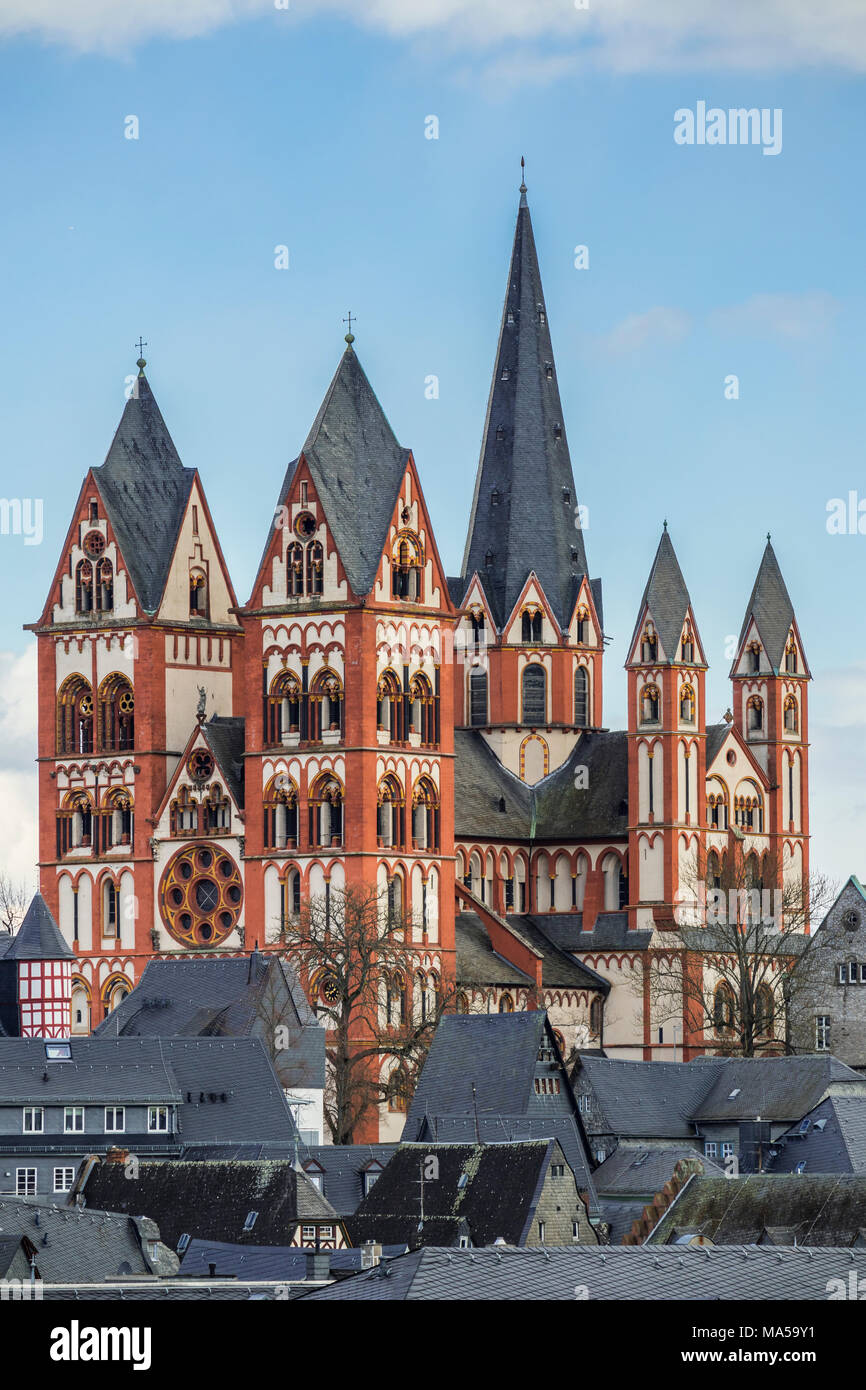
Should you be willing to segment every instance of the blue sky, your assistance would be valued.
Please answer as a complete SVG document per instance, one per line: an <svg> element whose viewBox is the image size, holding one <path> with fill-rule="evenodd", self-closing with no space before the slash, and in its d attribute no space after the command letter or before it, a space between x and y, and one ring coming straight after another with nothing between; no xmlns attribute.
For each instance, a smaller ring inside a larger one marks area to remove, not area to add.
<svg viewBox="0 0 866 1390"><path fill-rule="evenodd" d="M356 24L356 5L310 0L282 11L260 1L152 5L143 33L103 0L43 4L37 28L22 0L0 4L0 155L5 178L0 247L3 496L44 499L43 544L0 535L0 671L0 785L14 805L12 869L32 861L32 638L20 628L40 613L84 472L104 459L143 332L150 380L185 464L199 467L238 594L246 599L286 461L296 455L338 361L348 308L357 316L356 349L401 442L413 448L448 571L461 561L517 203L523 153L578 495L591 514L586 540L591 570L605 581L606 721L616 727L625 719L624 650L664 517L668 519L710 662L709 715L717 719L729 703L725 639L738 631L768 529L792 594L812 669L812 805L815 864L839 877L861 870L866 803L859 772L866 736L863 595L866 537L827 534L827 501L866 487L862 463L864 350L862 131L866 25L840 0L823 8L662 3L650 19L630 0L581 15L557 0L375 0ZM678 146L673 139L675 110L707 105L782 109L783 145L775 158L752 146ZM288 245L290 269L274 269L274 247ZM589 246L589 270L574 269L577 244ZM725 400L724 380L739 376L739 400ZM439 376L439 399L424 398L427 375ZM123 138L128 115L139 118L139 139ZM425 139L427 116L438 117L439 139Z"/></svg>

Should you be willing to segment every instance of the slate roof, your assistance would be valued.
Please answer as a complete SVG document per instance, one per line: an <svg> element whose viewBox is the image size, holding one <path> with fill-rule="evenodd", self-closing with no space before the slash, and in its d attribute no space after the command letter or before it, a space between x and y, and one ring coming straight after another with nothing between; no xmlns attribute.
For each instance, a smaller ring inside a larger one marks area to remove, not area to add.
<svg viewBox="0 0 866 1390"><path fill-rule="evenodd" d="M561 627L567 626L581 576L588 574L582 531L575 526L576 494L546 312L539 268L527 199L522 191L520 202L462 571L465 586L477 570L500 629L514 607L530 572L534 571ZM493 557L489 566L485 563L488 551Z"/></svg>
<svg viewBox="0 0 866 1390"><path fill-rule="evenodd" d="M149 961L136 987L96 1029L93 1037L246 1037L273 1027L276 1021L288 1029L289 1045L277 1058L279 1077L286 1087L324 1087L325 1071L325 1039L292 967L279 956L253 951L249 956L209 958L202 957ZM279 999L285 996L286 1006L280 1010Z"/></svg>
<svg viewBox="0 0 866 1390"><path fill-rule="evenodd" d="M14 938L12 934L3 929L0 933L0 961L6 956L11 948Z"/></svg>
<svg viewBox="0 0 866 1390"><path fill-rule="evenodd" d="M79 1282L44 1285L42 1289L43 1301L122 1302L195 1302L284 1301L287 1297L296 1298L312 1286L306 1281L287 1285L283 1280L252 1283L229 1279L213 1281L178 1278L173 1280L157 1279L141 1282L127 1280L117 1283L88 1284Z"/></svg>
<svg viewBox="0 0 866 1390"><path fill-rule="evenodd" d="M245 1245L286 1245L299 1219L339 1223L337 1213L304 1174L286 1160L182 1162L168 1161L140 1161L136 1180L129 1180L121 1163L100 1163L89 1172L83 1189L88 1207L132 1214L143 1211L157 1221L164 1240L175 1250L181 1235ZM258 1213L252 1228L244 1229L250 1212Z"/></svg>
<svg viewBox="0 0 866 1390"><path fill-rule="evenodd" d="M93 469L94 479L140 603L146 612L155 613L159 607L196 471L183 467L145 375L138 375L136 394L128 399L103 466Z"/></svg>
<svg viewBox="0 0 866 1390"><path fill-rule="evenodd" d="M863 1232L866 1225L866 1177L859 1175L758 1174L736 1177L692 1177L648 1237L646 1245L667 1245L688 1233L702 1234L716 1245L788 1245L843 1248L866 1243Z"/></svg>
<svg viewBox="0 0 866 1390"><path fill-rule="evenodd" d="M170 1250L161 1244L154 1260L148 1258L145 1241L160 1240L160 1233L153 1222L99 1210L82 1210L33 1200L0 1195L0 1237L26 1238L35 1246L37 1270L45 1281L82 1280L100 1280L121 1274L175 1273L178 1262Z"/></svg>
<svg viewBox="0 0 866 1390"><path fill-rule="evenodd" d="M526 986L533 983L528 975L511 964L494 950L482 918L471 912L461 912L456 917L457 983ZM542 970L542 985L546 988L576 988L596 990L606 994L610 991L610 983L596 972L575 959L567 950L563 950L547 932L545 916L509 915L506 922L516 936L540 955Z"/></svg>
<svg viewBox="0 0 866 1390"><path fill-rule="evenodd" d="M730 730L731 726L724 721L717 724L708 725L706 729L706 767L709 769L719 753Z"/></svg>
<svg viewBox="0 0 866 1390"><path fill-rule="evenodd" d="M224 781L237 807L242 811L244 806L244 778L245 718L213 715L210 720L202 724L202 731L212 751Z"/></svg>
<svg viewBox="0 0 866 1390"><path fill-rule="evenodd" d="M455 730L455 836L466 841L474 839L553 841L600 838L626 838L628 819L627 733L623 731L583 731L565 763L531 788L502 766L478 730ZM577 766L587 767L586 786L579 789L575 784Z"/></svg>
<svg viewBox="0 0 866 1390"><path fill-rule="evenodd" d="M768 539L748 603L740 635L740 647L745 637L751 620L754 618L765 652L775 675L779 674L783 664L788 633L794 618L794 610L772 546Z"/></svg>
<svg viewBox="0 0 866 1390"><path fill-rule="evenodd" d="M289 466L278 498L280 507L286 502L301 456L305 458L353 593L360 598L372 590L410 453L399 444L351 345L347 346L299 456ZM271 545L269 537L261 562Z"/></svg>
<svg viewBox="0 0 866 1390"><path fill-rule="evenodd" d="M305 1294L309 1300L457 1300L574 1301L576 1288L583 1287L591 1301L689 1300L826 1301L830 1279L866 1278L866 1250L846 1251L843 1263L838 1249L718 1248L649 1247L645 1245L620 1247L491 1248L478 1250L421 1248L348 1279Z"/></svg>
<svg viewBox="0 0 866 1390"><path fill-rule="evenodd" d="M651 1200L671 1178L678 1163L682 1160L698 1163L705 1173L711 1176L725 1177L724 1170L695 1147L676 1145L620 1144L614 1152L594 1170L593 1178L599 1197L639 1195Z"/></svg>
<svg viewBox="0 0 866 1390"><path fill-rule="evenodd" d="M0 1104L53 1103L179 1103L179 1143L229 1142L253 1139L293 1141L296 1130L285 1096L259 1038L74 1038L70 1039L71 1061L47 1061L44 1041L36 1039L0 1039Z"/></svg>
<svg viewBox="0 0 866 1390"><path fill-rule="evenodd" d="M478 1115L477 1124L474 1114L437 1114L424 1117L418 1139L447 1144L480 1142L486 1144L548 1138L557 1140L574 1175L579 1191L587 1194L590 1215L597 1215L597 1199L583 1140L574 1117L567 1115Z"/></svg>
<svg viewBox="0 0 866 1390"><path fill-rule="evenodd" d="M17 932L1 957L7 960L74 960L74 954L63 937L42 895L37 893L32 900Z"/></svg>
<svg viewBox="0 0 866 1390"><path fill-rule="evenodd" d="M692 1118L700 1101L713 1085L721 1062L713 1061L701 1067L688 1063L626 1061L582 1055L576 1083L582 1091L581 1080L587 1080L604 1118L604 1125L587 1116L586 1125L591 1133L610 1133L622 1136L653 1138L694 1138L695 1130Z"/></svg>
<svg viewBox="0 0 866 1390"><path fill-rule="evenodd" d="M379 1163L383 1168L390 1160L397 1148L396 1144L367 1144L363 1145L329 1145L301 1146L299 1157L302 1167L312 1161L324 1170L322 1177L322 1190L324 1195L341 1216L347 1216L355 1211L364 1195L363 1174L370 1164Z"/></svg>
<svg viewBox="0 0 866 1390"><path fill-rule="evenodd" d="M306 1278L308 1250L288 1246L247 1246L224 1242L192 1239L187 1247L181 1262L181 1275L208 1279L211 1264L215 1265L215 1277L234 1277L251 1282L267 1280L302 1281ZM362 1252L358 1247L328 1251L331 1272L338 1275L360 1271ZM382 1248L383 1258L392 1258L404 1252L406 1246L396 1245Z"/></svg>
<svg viewBox="0 0 866 1390"><path fill-rule="evenodd" d="M508 1115L527 1114L534 1094L534 1077L538 1052L549 1028L545 1011L539 1010L487 1015L444 1015L438 1025L409 1109L404 1129L404 1140L413 1141L424 1115L490 1113ZM561 1067L563 1089L568 1087L567 1075Z"/></svg>
<svg viewBox="0 0 866 1390"><path fill-rule="evenodd" d="M866 1176L866 1096L844 1096L830 1095L808 1112L809 1128L805 1134L800 1133L800 1121L796 1122L789 1131L774 1142L771 1153L764 1157L765 1168L774 1173L790 1173L802 1164L804 1173L854 1173Z"/></svg>
<svg viewBox="0 0 866 1390"><path fill-rule="evenodd" d="M639 634L645 607L649 610L660 640L659 661L670 662L676 660L684 623L690 604L690 597L670 537L665 525L642 598L635 627L628 650L631 654Z"/></svg>
<svg viewBox="0 0 866 1390"><path fill-rule="evenodd" d="M800 1119L821 1099L830 1085L836 1083L859 1083L860 1089L866 1091L861 1075L834 1057L829 1056L792 1056L743 1059L725 1058L721 1067L710 1063L715 1073L715 1080L696 1108L694 1117L701 1121L724 1121L730 1118L752 1120L759 1114L762 1120L771 1121ZM694 1065L702 1069L708 1062L699 1059ZM731 1096L735 1088L739 1094Z"/></svg>
<svg viewBox="0 0 866 1390"><path fill-rule="evenodd" d="M533 983L529 976L493 950L488 934L480 918L474 912L459 912L455 920L457 959L457 979L460 984L466 983L505 986L527 987Z"/></svg>
<svg viewBox="0 0 866 1390"><path fill-rule="evenodd" d="M555 1141L543 1139L487 1144L400 1144L390 1163L346 1225L354 1245L370 1239L390 1244L406 1244L411 1250L425 1244L441 1245L457 1243L464 1228L475 1246L486 1246L502 1236L508 1244L522 1245L528 1236L549 1164L559 1151ZM434 1152L438 1167L436 1180L423 1183L423 1209L420 1176L429 1155Z"/></svg>
<svg viewBox="0 0 866 1390"><path fill-rule="evenodd" d="M614 948L624 946L638 950L647 949L652 941L653 933L651 929L629 930L627 912L599 912L592 931L583 931L583 912L540 914L532 919L560 949L576 952L601 948Z"/></svg>

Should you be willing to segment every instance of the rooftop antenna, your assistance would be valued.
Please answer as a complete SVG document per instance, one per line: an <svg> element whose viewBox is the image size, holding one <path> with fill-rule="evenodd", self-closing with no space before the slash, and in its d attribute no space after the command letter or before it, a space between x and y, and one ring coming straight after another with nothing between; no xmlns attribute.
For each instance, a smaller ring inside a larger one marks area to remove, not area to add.
<svg viewBox="0 0 866 1390"><path fill-rule="evenodd" d="M473 1107L474 1113L475 1131L476 1143L480 1143L479 1123L478 1114L476 1085L474 1079L472 1085Z"/></svg>

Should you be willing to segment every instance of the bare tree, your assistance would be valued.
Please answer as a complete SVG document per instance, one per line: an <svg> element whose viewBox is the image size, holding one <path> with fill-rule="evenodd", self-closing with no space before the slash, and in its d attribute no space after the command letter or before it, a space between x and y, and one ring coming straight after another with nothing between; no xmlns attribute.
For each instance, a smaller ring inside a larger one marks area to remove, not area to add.
<svg viewBox="0 0 866 1390"><path fill-rule="evenodd" d="M21 925L27 906L27 889L23 880L13 880L7 872L1 872L0 877L0 929L12 933Z"/></svg>
<svg viewBox="0 0 866 1390"><path fill-rule="evenodd" d="M667 932L665 943L648 951L643 969L649 972L649 993L653 1023L683 1017L685 1046L698 1035L719 1054L749 1057L793 1051L791 1021L814 973L820 969L819 950L809 952L809 967L797 966L810 939L806 931L812 922L820 921L835 896L835 886L824 874L814 873L806 879L784 877L773 856L746 851L743 835L731 830L726 851L712 850L682 877L681 903L676 913L677 929ZM644 990L642 978L634 986Z"/></svg>
<svg viewBox="0 0 866 1390"><path fill-rule="evenodd" d="M280 934L288 955L307 987L318 1017L326 1021L328 1074L324 1110L333 1144L350 1144L359 1125L387 1098L407 1099L442 1014L451 1002L452 990L438 978L432 985L429 976L419 988L417 1001L413 987L420 960L411 943L412 916L389 910L384 896L369 888L348 888L309 900L296 919L286 921ZM382 1060L388 1058L395 1060L387 1078L382 1080Z"/></svg>

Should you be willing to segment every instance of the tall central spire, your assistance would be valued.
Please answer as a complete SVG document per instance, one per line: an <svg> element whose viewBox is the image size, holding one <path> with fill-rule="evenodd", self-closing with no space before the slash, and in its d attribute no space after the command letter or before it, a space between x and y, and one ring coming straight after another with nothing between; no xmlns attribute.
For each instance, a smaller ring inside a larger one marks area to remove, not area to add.
<svg viewBox="0 0 866 1390"><path fill-rule="evenodd" d="M478 571L499 625L504 623L518 599L529 572L534 570L561 625L567 625L581 575L588 574L582 532L576 525L577 501L537 256L525 188L522 184L509 274L462 573L465 583Z"/></svg>

